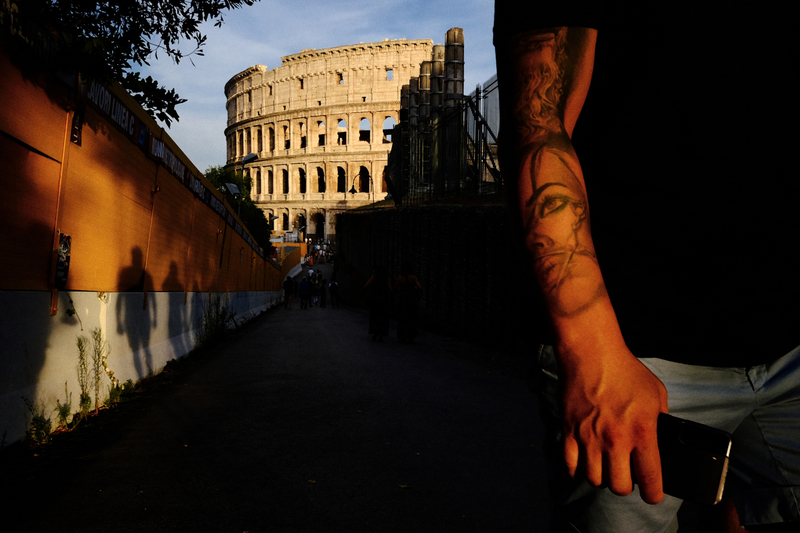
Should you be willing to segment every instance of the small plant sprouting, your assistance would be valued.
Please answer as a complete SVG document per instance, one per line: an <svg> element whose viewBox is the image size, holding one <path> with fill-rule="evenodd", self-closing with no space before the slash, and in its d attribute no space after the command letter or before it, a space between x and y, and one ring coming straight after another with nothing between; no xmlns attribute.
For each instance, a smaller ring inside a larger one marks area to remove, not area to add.
<svg viewBox="0 0 800 533"><path fill-rule="evenodd" d="M86 337L81 335L77 337L78 357L78 364L77 368L78 376L78 381L80 389L79 411L82 418L86 418L91 408L91 396L89 390L89 373L87 353L88 341Z"/></svg>
<svg viewBox="0 0 800 533"><path fill-rule="evenodd" d="M122 386L122 394L124 398L124 396L128 396L131 394L135 391L136 386L132 380L128 379Z"/></svg>
<svg viewBox="0 0 800 533"><path fill-rule="evenodd" d="M99 327L92 331L92 358L93 382L95 397L95 415L98 412L100 404L100 384L102 375L104 371L108 372L105 360L108 354L108 344L103 338L102 331ZM114 384L113 372L109 377L112 379L112 388Z"/></svg>
<svg viewBox="0 0 800 533"><path fill-rule="evenodd" d="M104 402L104 406L109 408L115 406L119 403L126 400L135 390L136 386L130 378L123 384L112 378L112 385L109 386L109 396Z"/></svg>
<svg viewBox="0 0 800 533"><path fill-rule="evenodd" d="M103 405L108 408L116 406L119 402L121 398L123 391L122 387L115 385L110 385L108 388L108 397L104 401Z"/></svg>
<svg viewBox="0 0 800 533"><path fill-rule="evenodd" d="M45 417L45 412L44 408L34 406L29 399L22 397L31 415L30 427L26 432L26 440L31 447L40 447L50 443L52 425L50 419Z"/></svg>
<svg viewBox="0 0 800 533"><path fill-rule="evenodd" d="M228 328L228 323L235 318L235 313L228 311L227 307L222 305L219 296L210 298L207 306L203 305L203 310L199 332L195 336L195 342L196 346L201 346L225 334Z"/></svg>
<svg viewBox="0 0 800 533"><path fill-rule="evenodd" d="M60 428L67 429L70 421L71 409L72 404L71 395L68 391L66 381L65 384L65 393L66 399L64 404L61 404L57 398L57 405L55 410L57 414L58 426Z"/></svg>

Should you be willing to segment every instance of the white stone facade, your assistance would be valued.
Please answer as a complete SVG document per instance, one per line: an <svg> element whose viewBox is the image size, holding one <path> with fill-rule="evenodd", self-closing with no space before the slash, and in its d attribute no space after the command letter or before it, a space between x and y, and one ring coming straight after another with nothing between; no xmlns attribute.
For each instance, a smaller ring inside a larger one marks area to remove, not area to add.
<svg viewBox="0 0 800 533"><path fill-rule="evenodd" d="M243 171L253 179L252 198L264 211L267 217L276 216L274 233L279 234L306 226L306 234L327 238L335 232L335 215L342 211L381 200L387 195L383 177L391 146L391 130L399 120L401 87L420 74L420 64L431 59L433 40L386 40L381 42L344 46L320 50L309 49L283 58L281 66L270 70L264 65L256 65L234 76L225 86L229 124L225 131L227 142L227 165Z"/></svg>

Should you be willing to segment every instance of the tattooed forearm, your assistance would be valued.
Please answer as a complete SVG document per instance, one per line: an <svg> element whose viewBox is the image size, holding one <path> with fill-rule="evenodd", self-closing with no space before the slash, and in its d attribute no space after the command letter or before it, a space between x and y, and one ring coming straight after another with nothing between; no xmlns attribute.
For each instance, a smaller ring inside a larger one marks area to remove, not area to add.
<svg viewBox="0 0 800 533"><path fill-rule="evenodd" d="M589 213L582 173L563 122L566 102L570 94L569 88L574 86L571 69L573 65L566 54L569 35L567 28L559 28L551 32L540 33L520 39L516 51L519 57L514 66L513 82L514 118L517 142L516 146L518 199L524 227L527 247L531 254L534 270L553 311L562 316L577 312L605 293L589 230Z"/></svg>

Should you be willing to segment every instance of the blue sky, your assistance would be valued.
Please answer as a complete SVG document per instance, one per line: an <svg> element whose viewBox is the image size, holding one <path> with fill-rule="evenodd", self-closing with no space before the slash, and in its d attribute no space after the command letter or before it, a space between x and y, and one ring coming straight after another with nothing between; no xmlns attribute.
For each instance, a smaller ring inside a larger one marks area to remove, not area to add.
<svg viewBox="0 0 800 533"><path fill-rule="evenodd" d="M254 5L228 13L221 29L207 23L202 29L208 37L203 56L181 61L178 65L165 58L151 62L151 67L142 70L189 101L177 107L181 119L166 130L200 171L225 163L225 147L224 130L226 123L224 85L231 77L253 65L260 64L273 68L280 66L280 58L308 48L319 49L366 42L377 42L386 38L431 39L437 44L443 44L446 32L452 27L463 27L465 44L465 92L469 93L495 73L494 54L492 43L493 0L374 0L367 2L348 0L262 0Z"/></svg>

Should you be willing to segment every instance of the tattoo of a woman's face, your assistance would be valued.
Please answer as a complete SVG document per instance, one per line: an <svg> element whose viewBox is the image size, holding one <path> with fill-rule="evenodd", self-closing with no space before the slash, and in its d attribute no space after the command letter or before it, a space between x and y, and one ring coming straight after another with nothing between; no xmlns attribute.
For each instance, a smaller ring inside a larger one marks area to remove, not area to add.
<svg viewBox="0 0 800 533"><path fill-rule="evenodd" d="M557 290L567 278L581 277L586 262L597 263L589 234L586 200L582 185L570 166L567 153L551 148L543 148L531 155L531 196L526 201L523 214L528 248L533 254L534 267L545 290L549 292Z"/></svg>

